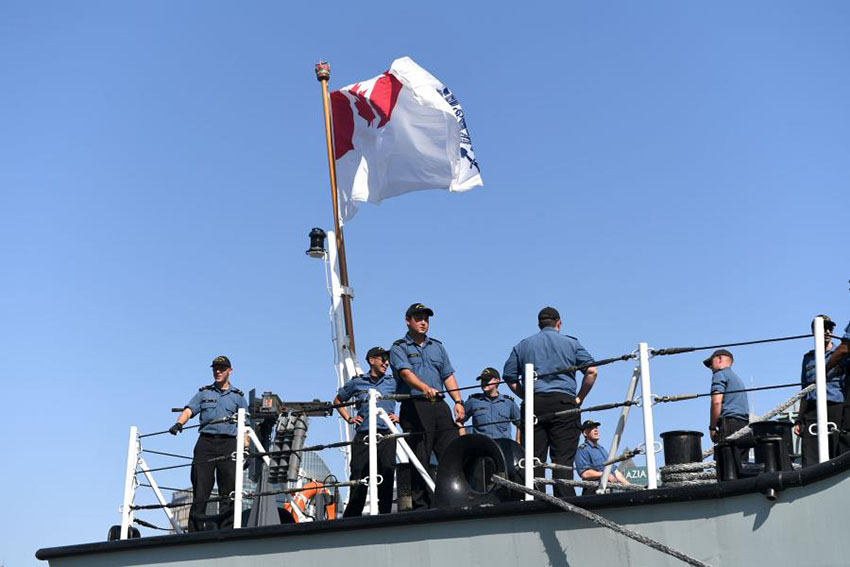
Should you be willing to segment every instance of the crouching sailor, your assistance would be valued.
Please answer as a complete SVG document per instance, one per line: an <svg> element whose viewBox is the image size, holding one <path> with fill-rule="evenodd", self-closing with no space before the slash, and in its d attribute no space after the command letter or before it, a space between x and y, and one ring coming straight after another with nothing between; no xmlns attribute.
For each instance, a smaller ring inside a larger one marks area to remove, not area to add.
<svg viewBox="0 0 850 567"><path fill-rule="evenodd" d="M516 441L520 443L520 430L518 426L520 417L520 410L513 398L499 393L498 387L501 380L499 372L491 367L483 369L477 379L481 382L482 393L472 394L464 403L464 421L472 419L472 433L487 435L494 439L504 438L511 439L511 423L517 424ZM461 428L462 433L467 432ZM461 426L464 422L458 422Z"/></svg>
<svg viewBox="0 0 850 567"><path fill-rule="evenodd" d="M374 389L383 395L396 394L397 380L391 375L386 374L389 363L389 353L381 347L373 347L367 353L366 359L370 369L368 374L355 377L339 389L333 404L339 404L354 398L356 402L356 416L352 417L345 406L337 408L341 417L350 424L355 426L356 432L351 451L350 480L359 480L368 477L369 463L368 446L369 390ZM378 510L382 514L391 512L393 500L394 472L396 449L396 439L388 439L378 443L378 475L383 478L378 486ZM343 517L361 516L367 494L367 486L359 485L351 488L350 496ZM378 407L384 409L393 423L397 423L394 400L379 399L377 403ZM377 419L377 434L388 434L392 432L383 420Z"/></svg>
<svg viewBox="0 0 850 567"><path fill-rule="evenodd" d="M214 383L203 387L194 395L169 431L174 435L180 432L187 421L195 415L199 415L200 434L194 449L191 476L193 491L193 501L190 511L188 528L190 532L203 530L203 517L216 477L218 486L218 495L228 497L235 489L235 462L231 457L237 448L236 440L237 428L235 421L222 421L236 415L239 409L248 407L243 392L231 385L232 366L227 356L218 356L211 363ZM220 528L231 528L233 523L233 501L226 498L219 502L219 514L222 518Z"/></svg>
<svg viewBox="0 0 850 567"><path fill-rule="evenodd" d="M608 456L608 451L599 443L600 435L598 427L601 423L587 420L582 425L582 432L586 441L578 447L575 459L575 468L582 480L587 481L601 481ZM614 464L609 475L609 482L618 482L622 484L631 484ZM586 495L595 494L598 488L584 488L582 494Z"/></svg>

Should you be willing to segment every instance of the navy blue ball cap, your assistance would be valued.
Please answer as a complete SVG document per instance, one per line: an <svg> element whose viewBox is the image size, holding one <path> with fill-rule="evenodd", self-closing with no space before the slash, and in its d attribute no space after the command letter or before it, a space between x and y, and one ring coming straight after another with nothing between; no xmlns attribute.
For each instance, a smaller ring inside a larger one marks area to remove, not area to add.
<svg viewBox="0 0 850 567"><path fill-rule="evenodd" d="M415 314L426 313L429 317L434 315L434 311L430 308L421 303L414 303L407 309L405 317L410 317Z"/></svg>
<svg viewBox="0 0 850 567"><path fill-rule="evenodd" d="M220 367L224 367L231 368L232 366L230 360L225 356L216 356L213 360L210 366L213 367L219 366Z"/></svg>

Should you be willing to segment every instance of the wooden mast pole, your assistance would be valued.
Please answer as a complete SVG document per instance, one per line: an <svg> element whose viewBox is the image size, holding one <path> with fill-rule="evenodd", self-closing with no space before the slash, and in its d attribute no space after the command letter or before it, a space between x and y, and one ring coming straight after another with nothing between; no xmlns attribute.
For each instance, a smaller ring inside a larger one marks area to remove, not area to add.
<svg viewBox="0 0 850 567"><path fill-rule="evenodd" d="M331 191L333 207L335 234L338 256L340 282L343 288L342 299L345 331L349 342L349 347L353 358L355 351L355 344L350 292L345 251L343 229L339 221L339 208L337 184L334 150L328 87L328 82L330 74L330 65L326 62L321 61L315 65L316 78L321 84L325 131L326 135Z"/></svg>

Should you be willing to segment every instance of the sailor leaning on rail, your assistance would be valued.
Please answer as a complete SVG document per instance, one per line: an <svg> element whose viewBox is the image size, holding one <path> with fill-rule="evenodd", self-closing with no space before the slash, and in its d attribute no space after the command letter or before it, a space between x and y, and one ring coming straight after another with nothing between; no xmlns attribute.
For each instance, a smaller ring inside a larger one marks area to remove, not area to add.
<svg viewBox="0 0 850 567"><path fill-rule="evenodd" d="M225 356L217 356L211 363L214 383L200 388L187 404L175 423L169 430L172 435L179 434L186 422L195 415L199 415L200 426L199 437L194 449L191 471L191 480L193 488L193 502L190 510L188 531L202 531L204 527L203 517L216 477L220 496L230 495L235 489L236 462L230 457L237 448L236 443L237 427L236 423L219 421L235 416L240 408L247 410L248 406L242 391L232 386L229 380L233 371L230 360ZM233 527L233 501L226 499L219 503L220 528ZM248 437L243 442L247 448Z"/></svg>
<svg viewBox="0 0 850 567"><path fill-rule="evenodd" d="M438 461L444 449L459 435L455 420L463 420L465 414L462 401L454 375L454 371L445 348L440 341L428 336L430 317L434 315L433 310L420 303L414 303L405 312L405 321L408 331L404 337L394 342L390 352L390 362L394 375L399 379L399 394L410 394L412 398L401 403L400 423L405 432L412 433L407 441L423 465L428 466L433 451ZM431 496L425 487L424 480L417 474L413 474L411 480L411 495L414 510L431 506ZM448 406L441 400L443 387L454 402L454 418Z"/></svg>
<svg viewBox="0 0 850 567"><path fill-rule="evenodd" d="M555 371L592 363L594 359L575 337L560 334L562 323L559 312L554 307L545 307L538 314L539 332L519 342L512 350L504 366L503 377L513 392L522 397L523 389L519 382L526 363L532 363L539 377L534 383L534 407L538 420L534 427L534 457L543 462L547 462L547 454L551 452L551 462L572 468L580 434L580 413L551 417L554 413L562 410L578 408L589 393L597 377L597 369L591 366L582 371L584 375L581 387L576 395L576 371L551 374ZM556 497L575 496L575 489L569 486L557 485L553 489ZM572 479L572 472L557 470L552 472L555 478ZM535 470L535 476L543 476L545 472L542 468Z"/></svg>
<svg viewBox="0 0 850 567"><path fill-rule="evenodd" d="M749 412L748 397L746 392L740 391L745 389L744 383L731 368L734 362L734 358L731 352L725 349L718 349L703 361L704 366L712 371L710 414L709 426L710 438L716 443L724 440L731 435L749 424ZM737 448L743 462L748 459L749 449L743 441Z"/></svg>
<svg viewBox="0 0 850 567"><path fill-rule="evenodd" d="M817 422L817 416L816 405L817 395L816 391L811 391L800 401L798 418L795 424L795 433L801 437L802 457L802 466L807 466L819 463L817 435L810 432L810 427ZM842 428L842 417L844 402L844 383L845 379L843 365L839 365L830 369L827 375L826 389L827 409L827 421L835 424L837 428ZM815 350L812 349L805 354L802 360L801 379L801 387L804 388L816 382L816 371ZM831 336L836 324L826 315L818 315L823 318L825 334L824 338L826 358L829 358L835 348ZM839 448L839 430L830 430L828 438L829 458L837 456ZM814 333L814 321L811 329Z"/></svg>
<svg viewBox="0 0 850 567"><path fill-rule="evenodd" d="M491 367L486 367L476 379L481 382L482 392L470 395L464 403L465 416L463 421L457 423L462 426L465 421L472 419L471 433L486 435L494 439L504 438L511 439L511 419L516 426L516 442L521 442L521 437L519 424L520 416L519 408L512 397L499 393L498 388L501 379L498 371ZM461 427L461 435L466 433L465 428Z"/></svg>
<svg viewBox="0 0 850 567"><path fill-rule="evenodd" d="M600 436L599 429L600 423L592 420L587 420L580 425L586 441L578 447L575 460L575 469L581 479L585 481L600 481L603 475L609 451L599 443ZM616 464L612 466L608 482L618 482L622 484L631 484L617 468ZM589 495L596 494L597 488L583 488L582 495Z"/></svg>
<svg viewBox="0 0 850 567"><path fill-rule="evenodd" d="M397 382L395 377L386 373L389 363L389 353L381 347L373 347L367 352L366 359L369 366L368 374L357 376L340 388L334 401L336 405L355 397L357 414L353 418L344 406L337 409L341 417L356 428L356 434L353 441L350 468L350 480L359 480L367 477L369 468L368 440L369 400L369 389L375 389L382 395L396 394ZM378 487L378 509L381 514L389 513L392 509L396 447L396 439L389 439L378 442L378 474L383 478ZM361 516L367 495L367 486L359 485L351 488L349 499L343 517ZM377 403L378 407L384 409L393 423L398 423L394 400L379 399ZM376 423L378 434L389 434L390 430L386 423L379 419Z"/></svg>

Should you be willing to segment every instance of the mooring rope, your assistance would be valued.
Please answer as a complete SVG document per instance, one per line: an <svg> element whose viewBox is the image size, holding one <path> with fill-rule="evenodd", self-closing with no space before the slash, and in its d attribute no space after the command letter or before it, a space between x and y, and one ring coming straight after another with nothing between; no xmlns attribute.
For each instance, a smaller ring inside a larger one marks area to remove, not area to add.
<svg viewBox="0 0 850 567"><path fill-rule="evenodd" d="M555 478L551 479L545 478L534 478L535 484L552 485L560 485L573 487L590 488L597 489L600 485L600 481L591 481L567 479ZM625 491L641 491L646 490L645 486L625 484L618 482L609 481L606 487L613 489L617 489Z"/></svg>
<svg viewBox="0 0 850 567"><path fill-rule="evenodd" d="M513 490L527 494L556 506L564 510L578 515L596 524L600 525L649 547L676 558L690 565L697 567L709 567L707 563L702 562L657 541L642 535L599 515L537 490L527 488L520 484L505 479L494 474L491 478L492 482Z"/></svg>

